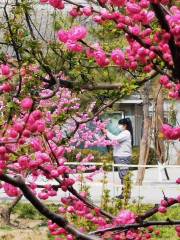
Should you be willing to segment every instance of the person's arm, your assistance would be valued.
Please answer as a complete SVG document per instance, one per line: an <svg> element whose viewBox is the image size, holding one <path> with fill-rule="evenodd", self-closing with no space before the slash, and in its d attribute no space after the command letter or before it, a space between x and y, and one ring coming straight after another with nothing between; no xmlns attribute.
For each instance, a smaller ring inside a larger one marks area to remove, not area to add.
<svg viewBox="0 0 180 240"><path fill-rule="evenodd" d="M125 131L121 132L117 135L115 135L111 134L108 130L107 132L107 137L111 140L117 140L118 142L122 142L130 138L129 137L129 136L127 132Z"/></svg>

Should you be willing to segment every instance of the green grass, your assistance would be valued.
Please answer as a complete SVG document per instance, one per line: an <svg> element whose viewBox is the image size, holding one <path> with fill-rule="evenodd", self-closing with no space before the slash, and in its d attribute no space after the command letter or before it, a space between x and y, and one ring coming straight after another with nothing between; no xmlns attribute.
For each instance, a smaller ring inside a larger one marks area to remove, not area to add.
<svg viewBox="0 0 180 240"><path fill-rule="evenodd" d="M10 226L2 226L1 225L0 230L11 231L13 228Z"/></svg>
<svg viewBox="0 0 180 240"><path fill-rule="evenodd" d="M27 219L38 220L45 220L46 218L39 213L31 204L25 203L18 203L14 209L13 208L13 213L17 214L19 218ZM46 206L51 210L51 211L56 212L58 208L58 206L54 204L50 204Z"/></svg>
<svg viewBox="0 0 180 240"><path fill-rule="evenodd" d="M165 214L158 213L149 218L148 220L157 221L164 221L168 219L177 220L180 218L180 207L176 205L177 206L172 206L172 207L168 209L167 213ZM160 235L158 236L154 236L150 239L154 240L156 239L167 240L177 240L179 239L176 234L175 227L173 226L163 226L159 227L154 227L155 230L160 229ZM152 205L148 205L140 204L139 206L135 204L136 205L129 205L128 208L129 209L139 214L142 214L152 207Z"/></svg>

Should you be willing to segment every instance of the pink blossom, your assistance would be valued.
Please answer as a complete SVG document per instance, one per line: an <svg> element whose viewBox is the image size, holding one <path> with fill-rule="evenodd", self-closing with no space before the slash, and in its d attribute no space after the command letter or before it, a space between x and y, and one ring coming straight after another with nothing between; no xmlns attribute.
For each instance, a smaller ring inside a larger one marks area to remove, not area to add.
<svg viewBox="0 0 180 240"><path fill-rule="evenodd" d="M93 18L93 20L97 23L102 23L103 21L101 16L97 15L96 14Z"/></svg>
<svg viewBox="0 0 180 240"><path fill-rule="evenodd" d="M169 93L169 97L174 99L178 99L179 97L179 92L177 91L170 91Z"/></svg>
<svg viewBox="0 0 180 240"><path fill-rule="evenodd" d="M51 173L51 176L56 178L56 177L60 176L59 175L58 171L54 169L55 170L51 170L50 175Z"/></svg>
<svg viewBox="0 0 180 240"><path fill-rule="evenodd" d="M61 175L65 173L67 168L66 166L59 166L57 169L58 173Z"/></svg>
<svg viewBox="0 0 180 240"><path fill-rule="evenodd" d="M101 50L95 51L94 51L93 55L98 65L102 66L103 67L109 64L109 60L106 56L105 52L104 51L100 49Z"/></svg>
<svg viewBox="0 0 180 240"><path fill-rule="evenodd" d="M43 200L49 199L47 198L49 197L47 193L42 191L43 192L38 193L38 197Z"/></svg>
<svg viewBox="0 0 180 240"><path fill-rule="evenodd" d="M18 136L18 132L13 129L10 129L9 132L9 136L12 138L16 138Z"/></svg>
<svg viewBox="0 0 180 240"><path fill-rule="evenodd" d="M85 27L81 26L77 26L73 27L71 30L70 28L69 35L69 39L73 41L81 40L85 38L87 34L87 29Z"/></svg>
<svg viewBox="0 0 180 240"><path fill-rule="evenodd" d="M131 32L136 36L138 36L140 34L140 30L141 30L139 26L135 26L133 27L129 27L130 31Z"/></svg>
<svg viewBox="0 0 180 240"><path fill-rule="evenodd" d="M5 64L2 64L0 67L1 73L2 75L7 76L10 74L10 69L9 65Z"/></svg>
<svg viewBox="0 0 180 240"><path fill-rule="evenodd" d="M139 5L143 8L147 8L149 6L150 2L149 0L141 0L139 3Z"/></svg>
<svg viewBox="0 0 180 240"><path fill-rule="evenodd" d="M29 138L31 134L32 133L28 130L26 128L23 132L23 136L27 138Z"/></svg>
<svg viewBox="0 0 180 240"><path fill-rule="evenodd" d="M82 52L83 50L83 49L82 45L78 43L75 41L68 40L66 46L67 44L67 47L70 51L75 52Z"/></svg>
<svg viewBox="0 0 180 240"><path fill-rule="evenodd" d="M36 120L38 120L42 118L42 112L39 110L34 110L31 114L32 117Z"/></svg>
<svg viewBox="0 0 180 240"><path fill-rule="evenodd" d="M33 102L32 98L26 97L28 98L24 98L21 102L21 106L23 110L30 110L32 108Z"/></svg>
<svg viewBox="0 0 180 240"><path fill-rule="evenodd" d="M122 210L115 220L115 223L118 224L131 224L135 223L135 219L136 217L134 213L128 210Z"/></svg>
<svg viewBox="0 0 180 240"><path fill-rule="evenodd" d="M16 197L20 195L20 190L12 185L8 183L4 183L3 187L6 194L10 197Z"/></svg>
<svg viewBox="0 0 180 240"><path fill-rule="evenodd" d="M92 14L92 8L87 6L82 9L84 15L87 16L91 16Z"/></svg>
<svg viewBox="0 0 180 240"><path fill-rule="evenodd" d="M70 234L67 235L67 240L74 240L74 237Z"/></svg>
<svg viewBox="0 0 180 240"><path fill-rule="evenodd" d="M152 11L148 11L150 12L145 12L143 18L142 17L142 22L145 24L149 24L154 20L155 16L154 12Z"/></svg>
<svg viewBox="0 0 180 240"><path fill-rule="evenodd" d="M110 3L115 6L120 7L124 6L126 4L126 0L110 0Z"/></svg>
<svg viewBox="0 0 180 240"><path fill-rule="evenodd" d="M108 1L109 0L99 0L100 4L105 5Z"/></svg>
<svg viewBox="0 0 180 240"><path fill-rule="evenodd" d="M41 133L43 133L45 130L46 124L45 126L45 121L43 120L38 120L37 122L36 120L37 127L37 131Z"/></svg>
<svg viewBox="0 0 180 240"><path fill-rule="evenodd" d="M72 17L77 17L79 14L79 9L78 11L77 7L73 7L69 13Z"/></svg>
<svg viewBox="0 0 180 240"><path fill-rule="evenodd" d="M69 33L67 31L62 30L58 31L58 34L57 35L59 40L62 42L66 43L68 41L69 37Z"/></svg>
<svg viewBox="0 0 180 240"><path fill-rule="evenodd" d="M100 11L102 19L106 20L106 19L110 20L114 18L113 17L112 12L111 14L108 10L104 9L102 11L101 9L101 13Z"/></svg>
<svg viewBox="0 0 180 240"><path fill-rule="evenodd" d="M23 131L24 127L24 123L20 121L18 121L14 123L13 128L16 132L21 133Z"/></svg>
<svg viewBox="0 0 180 240"><path fill-rule="evenodd" d="M162 133L169 139L171 138L172 128L171 126L167 124L163 124L161 128Z"/></svg>
<svg viewBox="0 0 180 240"><path fill-rule="evenodd" d="M137 4L135 3L127 2L126 7L127 7L127 11L132 14L135 14L140 12L141 11L141 7Z"/></svg>
<svg viewBox="0 0 180 240"><path fill-rule="evenodd" d="M180 184L180 179L179 177L176 181L177 184Z"/></svg>
<svg viewBox="0 0 180 240"><path fill-rule="evenodd" d="M131 230L128 230L126 234L126 239L131 240L132 239L133 240L134 238L135 240L138 235L138 233ZM147 237L146 239L148 239Z"/></svg>
<svg viewBox="0 0 180 240"><path fill-rule="evenodd" d="M53 6L55 8L59 9L63 9L64 7L64 2L61 0L49 0L49 4Z"/></svg>
<svg viewBox="0 0 180 240"><path fill-rule="evenodd" d="M7 93L11 92L13 88L11 84L9 83L2 83L4 84L0 85L0 91L2 91L6 93Z"/></svg>
<svg viewBox="0 0 180 240"><path fill-rule="evenodd" d="M168 206L168 202L165 200L161 200L161 204L160 205L164 207L167 207Z"/></svg>
<svg viewBox="0 0 180 240"><path fill-rule="evenodd" d="M7 152L6 147L2 146L0 146L0 155L3 155Z"/></svg>
<svg viewBox="0 0 180 240"><path fill-rule="evenodd" d="M162 213L166 213L167 212L167 208L163 206L160 206L158 209L159 212Z"/></svg>
<svg viewBox="0 0 180 240"><path fill-rule="evenodd" d="M24 169L28 168L30 159L26 156L20 156L18 160L18 162L21 168Z"/></svg>
<svg viewBox="0 0 180 240"><path fill-rule="evenodd" d="M40 3L43 4L48 3L50 1L48 0L40 0Z"/></svg>
<svg viewBox="0 0 180 240"><path fill-rule="evenodd" d="M38 162L41 163L46 163L50 161L50 158L48 154L47 153L38 151L38 152L35 153L35 157Z"/></svg>
<svg viewBox="0 0 180 240"><path fill-rule="evenodd" d="M124 66L125 62L125 57L123 51L119 49L116 49L112 51L111 57L115 64L122 66Z"/></svg>
<svg viewBox="0 0 180 240"><path fill-rule="evenodd" d="M41 140L37 138L33 138L31 141L31 147L32 147L34 151L42 151L43 149Z"/></svg>

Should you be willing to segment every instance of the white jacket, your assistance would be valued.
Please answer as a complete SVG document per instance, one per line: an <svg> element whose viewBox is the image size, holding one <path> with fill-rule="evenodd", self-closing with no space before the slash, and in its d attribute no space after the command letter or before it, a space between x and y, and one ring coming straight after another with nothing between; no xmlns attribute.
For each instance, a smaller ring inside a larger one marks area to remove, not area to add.
<svg viewBox="0 0 180 240"><path fill-rule="evenodd" d="M118 157L127 157L132 155L132 150L131 139L131 135L129 131L127 130L123 130L123 131L118 134L119 135L114 135L107 131L107 137L112 140L116 140L118 142L114 145L113 146L113 156Z"/></svg>

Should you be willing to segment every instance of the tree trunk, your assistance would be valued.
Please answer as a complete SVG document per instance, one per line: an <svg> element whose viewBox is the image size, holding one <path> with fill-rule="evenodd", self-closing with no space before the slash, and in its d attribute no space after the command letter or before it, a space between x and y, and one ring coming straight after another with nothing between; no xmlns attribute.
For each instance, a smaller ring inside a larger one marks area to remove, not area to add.
<svg viewBox="0 0 180 240"><path fill-rule="evenodd" d="M14 199L10 205L4 208L2 208L0 214L1 218L0 223L1 221L1 225L11 225L11 219L10 219L12 211L17 204L21 199L22 198L22 194L20 195Z"/></svg>
<svg viewBox="0 0 180 240"><path fill-rule="evenodd" d="M177 151L177 165L180 165L180 151Z"/></svg>
<svg viewBox="0 0 180 240"><path fill-rule="evenodd" d="M147 84L146 84L144 88L142 93L143 105L143 116L144 120L143 129L143 133L140 144L139 164L140 165L146 165L148 159L149 153L149 144L150 146L149 139L150 120L149 115L149 88ZM142 185L142 182L144 178L145 171L145 167L139 167L138 169L136 183L138 185Z"/></svg>
<svg viewBox="0 0 180 240"><path fill-rule="evenodd" d="M159 138L159 134L161 130L161 128L164 118L164 107L163 92L161 88L157 94L157 97L155 113L155 140L155 149L158 159L158 160L160 163L164 163L165 161L165 149L164 142Z"/></svg>

